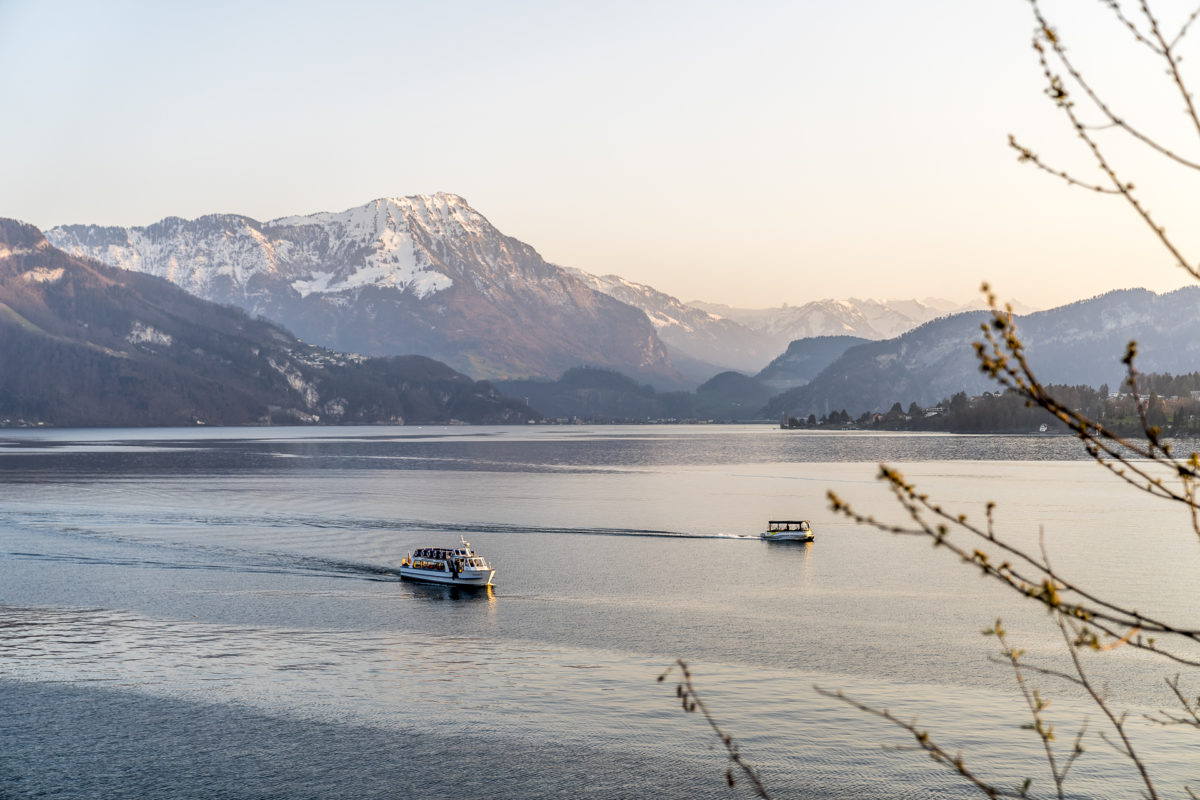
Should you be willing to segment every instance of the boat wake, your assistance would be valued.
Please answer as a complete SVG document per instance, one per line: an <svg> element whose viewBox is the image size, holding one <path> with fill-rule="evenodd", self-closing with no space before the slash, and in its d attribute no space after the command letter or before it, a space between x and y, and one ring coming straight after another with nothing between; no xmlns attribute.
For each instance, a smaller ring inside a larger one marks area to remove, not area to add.
<svg viewBox="0 0 1200 800"><path fill-rule="evenodd" d="M654 529L600 527L574 528L552 526L531 526L508 524L464 522L458 523L415 521L394 522L391 526L404 530L437 531L454 534L494 533L499 534L555 534L597 536L616 536L687 539L737 539L758 540L758 533L752 535Z"/></svg>
<svg viewBox="0 0 1200 800"><path fill-rule="evenodd" d="M400 557L414 547L425 546L433 539L456 539L460 536L595 536L701 540L705 539L759 541L756 535L641 528L541 526L461 521L355 519L281 515L267 518L236 514L207 519L168 512L137 520L136 534L106 514L77 516L64 526L50 515L36 514L10 520L15 537L6 543L0 536L0 557L23 561L154 570L190 570L249 574L274 574L376 581L400 581ZM182 541L176 536L204 529L221 532L222 541ZM363 554L361 559L297 552L291 548Z"/></svg>
<svg viewBox="0 0 1200 800"><path fill-rule="evenodd" d="M109 554L53 553L28 551L0 552L0 557L21 561L34 561L91 566L135 568L165 570L190 570L236 573L309 576L379 580L400 580L400 572L395 568L359 562L286 554L267 554L244 551L226 550L224 561L213 560L213 548L189 548L180 546L171 548L178 551L176 559L168 556L150 557L124 556Z"/></svg>

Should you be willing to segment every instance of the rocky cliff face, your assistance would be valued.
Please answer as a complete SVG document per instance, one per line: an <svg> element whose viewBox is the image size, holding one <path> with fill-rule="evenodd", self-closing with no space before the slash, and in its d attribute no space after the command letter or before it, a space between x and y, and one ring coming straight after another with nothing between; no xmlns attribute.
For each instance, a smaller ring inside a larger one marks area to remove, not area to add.
<svg viewBox="0 0 1200 800"><path fill-rule="evenodd" d="M209 215L192 221L170 217L148 227L128 228L69 225L52 228L45 235L56 247L115 266L162 277L205 299L233 304L283 324L304 339L340 350L375 355L418 353L437 358L478 377L554 375L580 363L607 366L649 378L675 376L665 348L643 312L590 287L576 275L546 262L532 247L499 232L460 196L443 194L381 199L343 212L287 217L263 223L238 215Z"/></svg>

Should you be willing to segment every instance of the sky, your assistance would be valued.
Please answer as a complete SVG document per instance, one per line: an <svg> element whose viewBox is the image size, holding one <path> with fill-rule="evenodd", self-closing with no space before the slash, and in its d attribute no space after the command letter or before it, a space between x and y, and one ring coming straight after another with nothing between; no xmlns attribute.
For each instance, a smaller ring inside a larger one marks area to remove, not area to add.
<svg viewBox="0 0 1200 800"><path fill-rule="evenodd" d="M529 2L220 2L191 3L0 0L0 213L46 228L61 224L146 225L166 217L238 212L259 220L360 206L375 198L447 191L462 195L501 231L529 243L553 263L646 283L680 298L755 308L847 297L975 299L985 279L1002 295L1042 309L1133 285L1164 291L1190 282L1121 199L1080 191L1017 161L1006 140L1013 132L1053 163L1092 176L1093 164L1049 99L1030 42L1034 23L1027 0L814 0ZM1097 83L1110 88L1121 110L1184 150L1199 144L1155 65L1142 58L1101 3L1047 0L1056 27ZM1195 177L1112 138L1123 171L1170 230L1189 235ZM1185 53L1200 45L1200 30L1184 39Z"/></svg>

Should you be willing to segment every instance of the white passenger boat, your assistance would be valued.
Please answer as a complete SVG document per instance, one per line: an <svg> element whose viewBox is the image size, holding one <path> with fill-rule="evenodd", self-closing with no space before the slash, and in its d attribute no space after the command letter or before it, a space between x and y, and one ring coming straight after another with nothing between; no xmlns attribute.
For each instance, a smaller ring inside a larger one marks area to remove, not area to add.
<svg viewBox="0 0 1200 800"><path fill-rule="evenodd" d="M815 540L815 535L808 520L773 520L768 522L767 530L761 534L760 538L770 541L810 542Z"/></svg>
<svg viewBox="0 0 1200 800"><path fill-rule="evenodd" d="M402 578L425 582L462 586L490 586L496 571L460 536L461 545L453 548L437 547L417 548L402 559L399 569Z"/></svg>

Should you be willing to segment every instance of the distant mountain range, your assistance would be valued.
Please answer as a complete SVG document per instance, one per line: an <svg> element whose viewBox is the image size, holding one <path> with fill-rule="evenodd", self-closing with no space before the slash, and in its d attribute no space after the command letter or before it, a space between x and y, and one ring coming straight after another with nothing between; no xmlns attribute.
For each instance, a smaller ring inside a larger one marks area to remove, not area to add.
<svg viewBox="0 0 1200 800"><path fill-rule="evenodd" d="M738 323L769 338L773 345L773 352L778 353L790 343L799 339L832 336L850 336L871 340L879 340L893 338L936 318L969 310L979 310L986 306L982 299L966 305L938 298L927 298L923 300L864 300L851 297L847 300L826 299L811 301L799 306L784 305L772 308L746 309L693 300L690 305ZM1034 309L1013 300L1014 311L1019 314L1031 313Z"/></svg>
<svg viewBox="0 0 1200 800"><path fill-rule="evenodd" d="M189 221L172 217L146 227L130 228L66 225L45 232L51 243L69 253L165 278L204 299L233 304L284 325L303 339L342 351L376 355L418 353L439 359L478 378L554 375L581 364L615 367L645 379L679 380L664 346L643 312L591 288L576 275L545 262L532 247L502 234L456 194L381 199L343 212L281 218L264 223L239 215L212 215Z"/></svg>
<svg viewBox="0 0 1200 800"><path fill-rule="evenodd" d="M597 276L547 263L531 246L502 234L458 195L441 193L380 199L346 211L287 217L263 223L241 215L215 214L188 221L174 216L141 228L60 225L45 232L50 243L72 254L167 279L201 298L237 306L281 324L305 340L341 351L371 355L424 354L479 378L557 377L570 368L583 365L612 368L665 389L697 385L723 369L756 373L798 338L843 335L882 340L960 308L947 301L820 300L797 306L752 310L700 303L686 304L665 293L614 275Z"/></svg>
<svg viewBox="0 0 1200 800"><path fill-rule="evenodd" d="M41 424L72 426L231 424L318 422L523 422L539 416L524 404L502 396L492 385L469 378L434 360L420 356L367 359L350 357L299 341L274 324L248 316L243 310L204 301L157 277L118 269L68 255L52 246L35 227L0 218L0 425Z"/></svg>
<svg viewBox="0 0 1200 800"><path fill-rule="evenodd" d="M1130 340L1139 342L1138 368L1144 372L1185 373L1200 370L1200 287L1190 287L1159 295L1144 289L1120 290L1061 307L1018 317L1017 324L1031 365L1041 382L1058 384L1119 387L1126 374L1120 361ZM934 320L896 338L853 345L809 382L773 398L762 411L767 417L819 415L846 409L853 417L865 411L886 409L895 402L931 405L962 390L973 396L999 387L979 370L972 343L982 340L980 325L990 317L986 312L968 312Z"/></svg>
<svg viewBox="0 0 1200 800"><path fill-rule="evenodd" d="M9 281L12 299L4 309L10 331L42 331L39 347L89 329L88 307L54 299L63 254L49 255L51 243L76 255L164 278L205 299L232 304L295 331L306 341L339 351L388 356L416 353L441 360L474 377L504 379L506 388L551 415L599 418L746 418L881 410L896 402L929 405L960 391L977 394L997 387L979 373L971 346L986 315L943 300L824 300L763 310L684 302L659 290L612 275L598 276L548 263L530 246L502 234L456 194L381 199L343 212L282 218L264 223L237 215L212 215L189 221L173 217L140 229L64 225L46 232L50 244L26 245L24 258L50 258L48 263L25 262ZM1144 290L1124 290L1052 310L1022 314L1019 324L1034 365L1046 382L1117 386L1123 377L1118 360L1128 339L1141 341L1144 371L1187 372L1200 368L1200 288L1160 296ZM213 313L210 327L277 342L272 370L290 384L318 386L319 403L298 395L245 402L245 418L262 417L262 408L290 409L288 415L343 419L352 412L325 405L331 393L370 418L385 418L389 412L365 405L385 362L342 356L291 339L284 331L227 309ZM138 353L167 369L163 341L188 341L188 335L124 310L106 339L83 338L90 352ZM74 259L72 269L90 270L96 281L164 298L162 283L136 283L130 272L116 272ZM57 323L43 325L13 304L36 288L49 294L40 302L61 312ZM355 406L346 390L329 383L340 370L355 371L363 389ZM176 348L172 357L182 365L191 351L213 353L213 347ZM476 416L530 413L506 406L498 405ZM226 360L261 377L264 368L227 356ZM426 406L421 415L458 416L447 407ZM276 368L285 357L301 377ZM401 373L417 363L392 361ZM446 381L469 381L447 369ZM692 396L675 390L700 385ZM425 379L438 370L428 361Z"/></svg>

